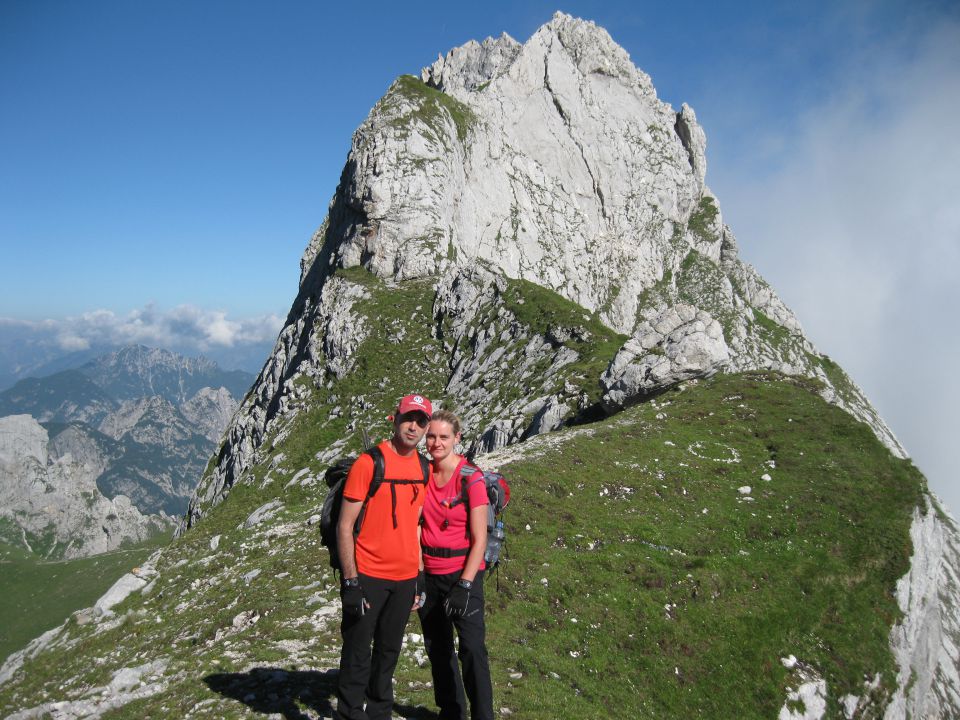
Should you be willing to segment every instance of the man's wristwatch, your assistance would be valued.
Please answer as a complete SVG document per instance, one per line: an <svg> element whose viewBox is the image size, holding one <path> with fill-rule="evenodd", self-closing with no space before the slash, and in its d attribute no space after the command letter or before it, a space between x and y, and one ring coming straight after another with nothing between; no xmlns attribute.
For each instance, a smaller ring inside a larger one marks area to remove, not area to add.
<svg viewBox="0 0 960 720"><path fill-rule="evenodd" d="M354 577L352 578L343 578L341 583L343 588L359 587L360 585L359 577Z"/></svg>
<svg viewBox="0 0 960 720"><path fill-rule="evenodd" d="M462 578L458 580L457 585L463 588L468 590L472 588L472 581L466 580Z"/></svg>

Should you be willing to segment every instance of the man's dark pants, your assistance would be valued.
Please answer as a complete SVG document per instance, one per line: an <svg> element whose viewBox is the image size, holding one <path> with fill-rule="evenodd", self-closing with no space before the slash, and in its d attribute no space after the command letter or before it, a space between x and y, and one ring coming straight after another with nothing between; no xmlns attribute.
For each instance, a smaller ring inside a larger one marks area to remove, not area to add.
<svg viewBox="0 0 960 720"><path fill-rule="evenodd" d="M460 578L460 572L446 575L426 575L426 604L418 611L424 633L427 653L431 663L435 698L442 720L460 720L468 716L466 698L470 698L470 720L493 720L492 692L488 656L485 644L483 573L478 573L471 589L465 617L452 619L446 618L443 602L450 590ZM454 650L454 627L459 639L459 653Z"/></svg>
<svg viewBox="0 0 960 720"><path fill-rule="evenodd" d="M341 628L343 641L338 682L338 715L343 720L383 720L392 717L393 693L392 678L402 645L403 634L414 600L416 578L402 581L385 580L359 574L360 583L370 607L362 616L344 613ZM371 656L371 640L374 648Z"/></svg>

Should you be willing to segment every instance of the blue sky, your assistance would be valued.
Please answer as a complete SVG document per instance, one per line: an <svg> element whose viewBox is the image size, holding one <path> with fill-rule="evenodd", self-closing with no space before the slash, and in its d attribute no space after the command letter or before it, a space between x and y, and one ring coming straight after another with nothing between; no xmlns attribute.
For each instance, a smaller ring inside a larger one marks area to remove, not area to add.
<svg viewBox="0 0 960 720"><path fill-rule="evenodd" d="M312 231L320 224L342 168L352 132L397 74L415 71L455 45L505 31L523 41L553 14L553 3L451 4L450 12L431 3L102 2L6 0L0 6L0 133L4 160L0 175L0 232L7 260L0 285L0 315L35 320L103 308L123 313L152 302L165 309L188 303L244 316L285 311L296 282L298 257ZM757 3L717 14L691 4L580 2L563 9L603 24L653 78L661 96L676 104L686 100L698 110L711 135L723 132L734 146L745 144L757 129L790 116L821 88L851 27L860 35L869 31L845 20L863 11L806 13ZM893 12L870 14L881 27ZM767 106L763 119L748 111Z"/></svg>
<svg viewBox="0 0 960 720"><path fill-rule="evenodd" d="M753 262L796 312L813 342L851 371L952 508L960 509L960 490L950 450L960 429L957 322L951 309L960 304L956 270L960 265L960 142L953 128L960 111L960 18L957 2L595 2L387 3L2 0L0 12L0 342L44 332L73 350L96 340L131 340L228 353L272 340L296 292L301 251L323 219L346 156L352 132L398 74L415 73L454 46L504 31L523 42L558 9L600 23L651 77L661 99L692 104L707 134L710 183L748 261Z"/></svg>

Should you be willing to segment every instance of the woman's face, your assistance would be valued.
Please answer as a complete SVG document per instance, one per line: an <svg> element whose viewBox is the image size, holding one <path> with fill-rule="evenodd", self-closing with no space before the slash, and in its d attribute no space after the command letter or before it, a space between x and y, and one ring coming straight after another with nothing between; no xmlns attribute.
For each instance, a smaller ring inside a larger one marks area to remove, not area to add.
<svg viewBox="0 0 960 720"><path fill-rule="evenodd" d="M431 421L428 428L426 436L426 446L428 451L434 460L442 460L451 454L460 439L460 434L454 434L451 424L445 421Z"/></svg>

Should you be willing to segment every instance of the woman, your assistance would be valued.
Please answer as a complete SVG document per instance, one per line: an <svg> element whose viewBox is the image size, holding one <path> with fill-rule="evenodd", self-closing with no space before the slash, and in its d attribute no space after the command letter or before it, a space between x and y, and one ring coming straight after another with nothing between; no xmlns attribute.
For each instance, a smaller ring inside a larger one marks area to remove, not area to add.
<svg viewBox="0 0 960 720"><path fill-rule="evenodd" d="M441 720L460 720L466 716L466 696L469 700L471 720L493 720L492 689L485 638L483 587L484 554L486 546L488 501L482 475L478 470L465 476L466 459L456 454L454 449L461 439L460 421L452 412L441 410L433 414L427 433L427 449L432 458L433 474L427 488L421 528L426 598L419 612L428 656L431 662L435 697ZM459 638L459 658L462 674L454 648L454 627ZM464 487L469 501L464 502Z"/></svg>

